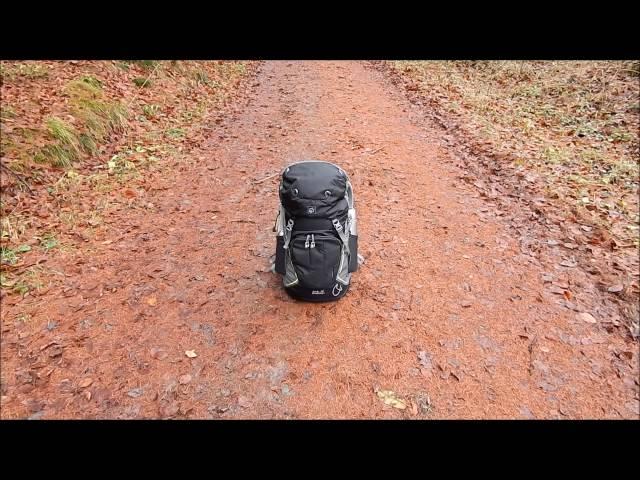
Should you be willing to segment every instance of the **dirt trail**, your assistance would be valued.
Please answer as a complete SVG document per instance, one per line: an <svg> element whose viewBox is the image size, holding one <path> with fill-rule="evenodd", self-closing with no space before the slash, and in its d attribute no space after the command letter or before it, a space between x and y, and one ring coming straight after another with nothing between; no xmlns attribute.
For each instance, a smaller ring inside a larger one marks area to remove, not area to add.
<svg viewBox="0 0 640 480"><path fill-rule="evenodd" d="M111 219L112 235L88 250L82 264L57 266L67 275L65 288L3 308L2 364L3 384L2 418L84 418L638 418L638 345L576 317L576 313L561 307L543 289L543 269L530 263L506 227L485 215L488 207L472 188L457 179L460 172L438 144L438 130L420 121L420 115L378 72L356 62L268 62L262 66L244 111L221 126L201 153L195 152L193 164L147 189L145 201L153 203L152 212L126 211ZM252 184L279 171L287 163L307 158L323 159L340 164L352 176L358 213L361 251L367 261L354 276L350 294L335 304L313 305L293 301L282 292L280 276L268 272L275 243L272 230L276 212L278 177ZM409 405L403 411L385 405L373 390L395 391ZM20 311L33 316L22 332L10 327ZM197 357L187 358L186 350L195 350Z"/></svg>

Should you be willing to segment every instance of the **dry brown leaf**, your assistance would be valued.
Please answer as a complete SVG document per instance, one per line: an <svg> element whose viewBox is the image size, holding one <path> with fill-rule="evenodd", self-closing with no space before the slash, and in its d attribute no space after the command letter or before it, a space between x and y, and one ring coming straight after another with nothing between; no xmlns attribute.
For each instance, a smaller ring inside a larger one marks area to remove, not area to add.
<svg viewBox="0 0 640 480"><path fill-rule="evenodd" d="M582 321L593 324L597 323L597 321L590 313L584 312L582 312L577 314L577 318Z"/></svg>
<svg viewBox="0 0 640 480"><path fill-rule="evenodd" d="M405 401L397 396L395 392L388 390L377 390L376 393L379 398L386 404L394 408L404 410L407 406Z"/></svg>
<svg viewBox="0 0 640 480"><path fill-rule="evenodd" d="M78 385L79 388L85 388L89 386L93 383L93 379L91 378L86 378L82 380L81 380Z"/></svg>
<svg viewBox="0 0 640 480"><path fill-rule="evenodd" d="M152 358L156 359L161 360L165 359L168 355L167 352L162 349L155 347L150 349L150 353L152 357Z"/></svg>

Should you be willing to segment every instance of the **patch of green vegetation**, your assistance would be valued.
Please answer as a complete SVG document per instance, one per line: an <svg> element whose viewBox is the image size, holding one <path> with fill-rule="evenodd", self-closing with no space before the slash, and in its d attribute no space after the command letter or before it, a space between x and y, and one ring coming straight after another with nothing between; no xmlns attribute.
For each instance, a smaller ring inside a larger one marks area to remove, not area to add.
<svg viewBox="0 0 640 480"><path fill-rule="evenodd" d="M194 77L197 83L202 83L200 84L208 85L210 82L209 78L207 74L207 73L202 70L197 70L194 75Z"/></svg>
<svg viewBox="0 0 640 480"><path fill-rule="evenodd" d="M0 247L0 264L13 265L19 261L19 257L14 250L4 246Z"/></svg>
<svg viewBox="0 0 640 480"><path fill-rule="evenodd" d="M84 151L90 154L95 154L98 149L98 144L104 142L111 133L123 130L126 124L127 114L125 107L119 103L107 101L102 91L102 82L94 77L85 76L71 82L66 86L66 92L70 97L70 106L74 115L82 121L85 130L80 136L79 141Z"/></svg>
<svg viewBox="0 0 640 480"><path fill-rule="evenodd" d="M114 174L120 176L127 174L136 173L137 169L136 164L132 161L130 159L126 152L122 152L122 153L115 155L111 158L107 164L108 169L110 174Z"/></svg>
<svg viewBox="0 0 640 480"><path fill-rule="evenodd" d="M45 146L34 155L34 160L38 163L49 163L53 166L67 168L79 157L81 150L81 145L77 133L73 127L57 117L50 117L45 121L49 136L56 142Z"/></svg>
<svg viewBox="0 0 640 480"><path fill-rule="evenodd" d="M13 265L17 263L20 259L19 254L29 252L31 249L30 245L24 244L12 249L6 246L0 247L0 264Z"/></svg>
<svg viewBox="0 0 640 480"><path fill-rule="evenodd" d="M0 71L0 78L8 80L13 80L18 77L32 79L39 79L48 78L49 75L48 66L33 62L26 63L22 63L14 66L8 66L2 65Z"/></svg>
<svg viewBox="0 0 640 480"><path fill-rule="evenodd" d="M633 140L633 136L628 132L620 129L615 129L608 138L613 142L629 142Z"/></svg>
<svg viewBox="0 0 640 480"><path fill-rule="evenodd" d="M56 117L51 117L46 122L48 130L52 137L57 140L62 144L79 153L79 143L75 132L72 126L71 126L62 120Z"/></svg>
<svg viewBox="0 0 640 480"><path fill-rule="evenodd" d="M593 139L599 140L603 140L605 138L593 124L589 122L584 122L579 124L575 127L574 134L579 137L589 137Z"/></svg>
<svg viewBox="0 0 640 480"><path fill-rule="evenodd" d="M0 102L0 118L3 119L7 119L14 118L16 117L16 113L14 109L10 106Z"/></svg>
<svg viewBox="0 0 640 480"><path fill-rule="evenodd" d="M45 251L48 251L54 248L59 245L59 242L53 233L45 233L43 236L39 237L41 247L45 249Z"/></svg>
<svg viewBox="0 0 640 480"><path fill-rule="evenodd" d="M28 227L28 220L21 214L13 212L8 215L0 215L0 238L7 240L16 241L25 233Z"/></svg>
<svg viewBox="0 0 640 480"><path fill-rule="evenodd" d="M28 292L41 290L44 286L44 279L43 281L44 269L41 267L32 267L24 272L22 275L13 282L6 282L7 287L11 289L14 293L25 296Z"/></svg>
<svg viewBox="0 0 640 480"><path fill-rule="evenodd" d="M59 217L60 221L68 227L71 228L77 225L78 221L78 214L74 212L60 212Z"/></svg>
<svg viewBox="0 0 640 480"><path fill-rule="evenodd" d="M126 115L123 107L119 104L111 104L100 99L101 92L98 81L85 78L72 82L68 87L68 92L70 96L70 105L75 116L81 120L86 131L80 133L72 126L58 117L50 117L45 120L48 135L54 142L45 146L35 153L34 160L39 163L49 163L54 166L68 168L78 159L83 151L94 155L98 149L98 142L104 141L111 132L122 129L126 121Z"/></svg>
<svg viewBox="0 0 640 480"><path fill-rule="evenodd" d="M180 138L184 136L185 135L185 131L183 129L179 128L170 128L165 131L165 135L171 138Z"/></svg>
<svg viewBox="0 0 640 480"><path fill-rule="evenodd" d="M634 178L636 183L640 173L639 170L640 167L637 162L634 162L627 159L621 159L609 165L606 172L601 177L602 182L605 184L620 184L631 190L634 188Z"/></svg>
<svg viewBox="0 0 640 480"><path fill-rule="evenodd" d="M88 153L93 155L98 151L98 147L96 141L91 135L86 133L82 133L79 137L79 141L84 151Z"/></svg>
<svg viewBox="0 0 640 480"><path fill-rule="evenodd" d="M246 64L243 62L232 62L229 67L229 69L233 74L240 75L245 75L247 72Z"/></svg>
<svg viewBox="0 0 640 480"><path fill-rule="evenodd" d="M108 192L113 189L112 185L108 181L109 174L105 173L95 174L87 176L87 181L90 187L96 191L102 193Z"/></svg>
<svg viewBox="0 0 640 480"><path fill-rule="evenodd" d="M144 69L150 70L154 68L158 63L158 61L152 60L136 60L130 62L133 63L143 68Z"/></svg>
<svg viewBox="0 0 640 480"><path fill-rule="evenodd" d="M22 313L17 314L15 318L16 322L24 324L29 322L32 318L33 317L29 314L24 312L20 312Z"/></svg>
<svg viewBox="0 0 640 480"><path fill-rule="evenodd" d="M566 162L568 159L568 155L563 149L551 146L546 146L541 153L541 156L545 163L550 164L558 164Z"/></svg>
<svg viewBox="0 0 640 480"><path fill-rule="evenodd" d="M133 82L137 87L142 88L147 88L151 86L151 82L149 78L147 77L137 77L133 79Z"/></svg>
<svg viewBox="0 0 640 480"><path fill-rule="evenodd" d="M513 96L518 97L522 97L537 98L542 95L542 89L540 86L533 84L526 84L518 86L514 89Z"/></svg>
<svg viewBox="0 0 640 480"><path fill-rule="evenodd" d="M84 75L79 78L79 81L83 82L89 85L95 89L100 89L104 86L103 85L102 81L91 75Z"/></svg>
<svg viewBox="0 0 640 480"><path fill-rule="evenodd" d="M160 106L155 104L148 104L143 106L142 110L145 117L150 118L156 117L160 109Z"/></svg>

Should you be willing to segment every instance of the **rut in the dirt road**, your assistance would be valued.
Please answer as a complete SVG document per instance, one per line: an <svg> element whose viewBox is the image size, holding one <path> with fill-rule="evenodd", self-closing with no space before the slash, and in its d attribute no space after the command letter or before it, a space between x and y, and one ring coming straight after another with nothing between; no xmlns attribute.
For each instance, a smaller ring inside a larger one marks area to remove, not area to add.
<svg viewBox="0 0 640 480"><path fill-rule="evenodd" d="M438 131L420 121L420 114L376 72L355 62L267 62L260 70L251 99L237 119L230 119L202 152L193 152L194 164L171 178L155 181L144 200L157 206L153 214L123 214L111 219L114 235L87 252L78 269L57 265L68 275L64 289L8 307L3 314L3 328L22 310L32 315L31 330L3 334L3 417L25 417L41 411L41 418L166 418L636 418L638 414L637 347L558 306L542 292L542 271L519 251L507 228L486 214L483 200L457 178L458 172L438 143ZM357 195L359 243L366 262L353 277L350 292L337 303L316 305L292 301L282 290L280 278L268 271L275 244L272 228L277 210L277 177L257 183L293 161L311 158L337 163L348 172ZM51 319L60 325L49 332L45 327Z"/></svg>

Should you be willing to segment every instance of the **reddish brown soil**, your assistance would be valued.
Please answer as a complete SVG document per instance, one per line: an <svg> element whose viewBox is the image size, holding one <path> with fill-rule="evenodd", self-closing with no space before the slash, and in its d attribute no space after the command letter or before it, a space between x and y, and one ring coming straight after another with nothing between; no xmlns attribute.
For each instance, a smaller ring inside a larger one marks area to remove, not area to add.
<svg viewBox="0 0 640 480"><path fill-rule="evenodd" d="M380 73L352 62L268 62L260 69L253 92L242 112L219 127L201 151L193 152L194 164L149 184L143 198L154 208L122 210L110 219L111 235L96 242L75 264L53 259L51 267L65 274L65 286L38 297L4 298L2 313L2 418L523 418L638 418L638 345L615 332L610 333L558 303L543 275L561 285L566 267L546 267L523 255L513 234L470 185L458 180L462 173L439 143L439 134ZM367 261L354 276L351 291L338 303L317 305L291 301L282 290L280 277L268 271L275 244L272 231L277 205L277 176L256 184L290 162L309 157L339 163L352 177L359 217L360 249ZM384 404L374 390L391 390L408 403L403 411ZM28 323L13 322L21 311L32 316ZM189 359L184 352L192 350L198 355Z"/></svg>

